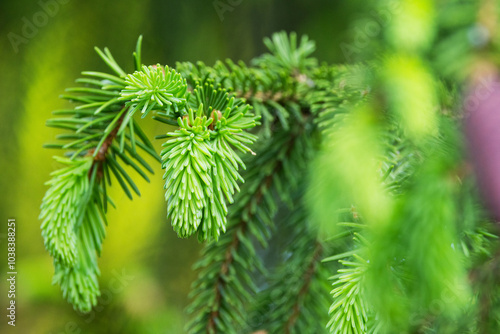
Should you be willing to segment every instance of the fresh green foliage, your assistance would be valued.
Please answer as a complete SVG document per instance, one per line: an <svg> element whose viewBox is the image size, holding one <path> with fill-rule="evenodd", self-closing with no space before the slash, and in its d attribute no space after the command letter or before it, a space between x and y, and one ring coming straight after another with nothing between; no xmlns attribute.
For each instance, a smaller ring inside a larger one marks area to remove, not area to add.
<svg viewBox="0 0 500 334"><path fill-rule="evenodd" d="M315 43L309 40L306 35L302 36L300 43L297 44L297 38L296 34L292 32L289 36L284 32L273 34L272 38L265 38L264 43L271 53L272 54L266 54L261 57L256 59L254 63L263 67L273 69L283 69L288 72L298 75L308 70L317 65L316 59L309 56L315 51Z"/></svg>
<svg viewBox="0 0 500 334"><path fill-rule="evenodd" d="M258 257L258 247L268 248L272 230L276 229L275 222L284 227L288 221L276 216L280 205L285 205L290 210L302 206L301 200L293 193L300 190L301 178L296 175L305 175L314 153L318 139L315 135L315 129L308 99L301 99L302 94L310 99L315 92L307 75L316 75L312 72L298 73L297 68L306 68L316 60L302 57L299 64L292 63L268 68L267 64L256 62L255 68L229 62L229 68L219 62L211 68L202 64L192 65L184 63L179 65L189 78L188 83L206 80L217 82L237 96L246 98L262 118L263 124L258 133L260 138L255 148L256 155L248 163L248 169L243 175L245 183L229 209L228 229L217 242L209 243L204 250L202 259L195 266L200 269L199 279L194 283L192 293L193 301L187 311L194 315L187 328L189 333L234 333L250 331L250 326L256 329L301 333L312 323L310 306L317 311L322 310L321 304L316 305L317 297L324 289L324 269L319 263L321 256L319 251L314 257L310 252L318 243L314 228L308 229L307 221L295 218L295 231L290 235L290 244L296 243L298 257L289 263L297 268L296 275L308 278L309 283L301 286L297 280L288 281L290 289L284 292L282 304L277 305L281 316L251 325L247 317L255 300L258 306L250 313L267 315L270 291L260 292L261 288L256 284L254 276L260 273L267 276L263 260ZM262 56L281 64L292 59L281 59L279 54L273 53ZM283 280L284 271L278 271L270 280ZM288 43L286 34L278 34L277 40L281 43ZM324 329L325 323L317 323L313 328ZM287 315L294 316L288 324ZM325 311L323 318L327 315L327 307L323 304ZM303 267L303 259L310 264ZM294 312L287 309L294 304ZM256 75L263 79L253 80Z"/></svg>
<svg viewBox="0 0 500 334"><path fill-rule="evenodd" d="M232 203L235 190L239 190L238 182L245 182L238 172L239 167L246 167L234 149L244 153L251 150L248 146L256 140L256 136L245 131L255 126L257 118L249 112L250 106L235 101L234 97L230 98L226 91L207 82L202 86L197 86L189 97L189 114L178 120L179 129L166 135L168 139L162 151L163 167L166 171L164 176L169 216L178 235L185 238L198 231L199 240L204 240L210 237L218 238L226 226L227 207L226 202ZM191 107L196 109L196 113Z"/></svg>
<svg viewBox="0 0 500 334"><path fill-rule="evenodd" d="M98 277L100 273L97 262L97 255L101 253L102 246L102 242L105 236L105 228L106 221L104 213L101 208L102 204L100 197L100 189L94 188L90 193L86 207L81 219L81 224L75 228L78 237L77 248L77 260L73 266L67 266L57 260L54 261L55 271L53 283L60 285L64 296L77 309L83 312L90 311L97 301L97 297L100 296Z"/></svg>
<svg viewBox="0 0 500 334"><path fill-rule="evenodd" d="M326 311L330 302L328 294L329 289L328 274L328 269L322 261L325 250L325 245L317 239L317 233L311 225L306 224L307 216L304 206L296 206L294 211L283 221L286 225L288 235L279 255L279 263L269 276L269 284L258 294L254 313L251 317L251 325L255 330L264 328L272 333L303 333L312 332L319 333L327 333L326 323L328 318ZM296 197L296 203L300 205L300 199ZM303 193L299 190L298 195Z"/></svg>
<svg viewBox="0 0 500 334"><path fill-rule="evenodd" d="M182 76L175 71L158 64L154 66L147 66L143 65L140 71L127 75L125 81L127 85L120 93L120 100L126 101L125 105L131 107L129 113L133 115L137 110L141 110L143 119L152 109L165 109L171 106L176 112L184 107L187 85Z"/></svg>
<svg viewBox="0 0 500 334"><path fill-rule="evenodd" d="M43 221L41 227L46 247L53 258L66 265L71 266L75 264L77 251L76 246L76 239L75 226L77 222L78 212L75 212L74 208L84 209L80 194L87 192L89 187L87 175L89 171L91 163L91 159L83 160L63 160L60 158L56 158L60 162L70 165L53 173L54 178L46 184L50 186L43 200L40 217Z"/></svg>
<svg viewBox="0 0 500 334"><path fill-rule="evenodd" d="M211 175L213 155L213 151L209 141L210 135L207 126L213 121L202 115L202 105L194 118L194 111L190 109L189 116L179 121L180 129L167 135L172 138L167 141L162 152L163 166L166 170L164 177L167 191L166 198L168 205L168 210L175 231L182 237L188 237L198 230L204 211L208 214L210 202L214 203L214 196ZM216 232L225 226L221 224L214 226ZM206 223L202 226L203 232L208 233L208 227Z"/></svg>
<svg viewBox="0 0 500 334"><path fill-rule="evenodd" d="M331 333L362 333L368 331L368 311L363 298L363 280L368 262L355 254L353 261L340 261L344 268L338 270L338 274L332 277L335 281L333 284L334 288L331 293L335 302L330 308L329 312L331 316L330 322L328 323Z"/></svg>
<svg viewBox="0 0 500 334"><path fill-rule="evenodd" d="M249 62L218 61L213 65L184 62L173 67L141 64L140 38L134 56L135 73L124 72L107 49L97 51L113 73L85 72L77 82L85 86L70 88L64 97L76 103L75 108L54 112L59 116L46 124L67 131L57 137L62 142L46 146L62 149L67 158L55 158L63 167L54 173L41 207L42 236L55 265L54 282L60 284L64 296L80 311L90 311L99 296L97 260L105 234L105 214L110 201L106 190L114 179L129 197L141 193L124 166L129 166L145 179L155 170L144 161L143 154L154 156L163 166L167 216L179 238L196 235L205 245L195 268L200 274L193 284L186 328L188 333L367 333L499 333L498 230L482 206L464 147L461 128L464 79L477 58L475 77L496 66L487 62L497 58L498 39L480 33L490 28L489 7L466 1L380 1L371 4L377 13L388 18L366 48L355 51L365 63L344 65L320 64L312 55L316 45L307 38L281 32L264 41L269 51ZM143 130L137 111L168 126L157 138L165 140L159 156Z"/></svg>
<svg viewBox="0 0 500 334"><path fill-rule="evenodd" d="M169 216L175 231L183 238L199 231L198 238L202 241L212 237L216 239L226 230L227 201L232 202L232 197L239 188L237 182L245 181L238 172L239 167L246 168L238 154L251 151L249 147L258 137L246 131L258 124L258 118L250 112L250 106L231 96L222 88L201 84L189 93L186 80L174 70L160 65L146 66L141 64L141 38L139 38L134 56L136 71L128 75L116 62L108 49L96 51L115 74L83 71L84 78L76 80L84 87L69 88L63 97L78 104L74 108L53 112L60 117L48 121L46 125L68 131L56 137L64 143L49 144L45 147L63 149L68 159L55 158L68 166L54 173L42 205L42 233L46 247L54 259L55 273L53 282L60 285L64 296L79 310L87 312L96 304L99 293L97 256L101 251L101 245L105 235L105 215L109 202L114 206L106 193L114 178L131 200L133 191L140 196L140 191L124 166L129 166L149 183L147 172L153 173L153 169L141 155L145 153L162 162L134 115L138 109L144 116L153 111L157 120L169 124L179 124L180 129L158 137L169 138L162 153L166 182L166 197Z"/></svg>
<svg viewBox="0 0 500 334"><path fill-rule="evenodd" d="M60 285L65 298L81 311L90 311L100 294L98 280L99 270L97 264L97 253L100 254L105 233L106 220L102 207L102 200L99 187L96 183L96 169L92 170L92 158L70 160L56 157L57 161L67 166L53 173L53 179L46 184L51 185L42 202L40 219L44 219L42 225L42 234L44 238L46 247L54 259L55 273L53 282Z"/></svg>
<svg viewBox="0 0 500 334"><path fill-rule="evenodd" d="M360 223L359 218L354 218L357 214L353 209L345 210L348 214L343 215L348 221L338 224L345 227L347 233L342 233L337 235L333 239L339 242L343 239L351 239L355 242L348 243L353 249L349 251L331 256L325 259L324 262L338 261L341 265L337 272L337 274L331 277L333 289L331 293L333 300L329 310L330 319L327 325L331 333L366 333L370 330L371 333L378 333L378 328L369 328L369 320L373 319L373 311L369 309L365 297L365 282L366 272L369 266L369 261L363 258L369 246L367 240L359 233L366 227ZM345 260L349 258L352 260Z"/></svg>

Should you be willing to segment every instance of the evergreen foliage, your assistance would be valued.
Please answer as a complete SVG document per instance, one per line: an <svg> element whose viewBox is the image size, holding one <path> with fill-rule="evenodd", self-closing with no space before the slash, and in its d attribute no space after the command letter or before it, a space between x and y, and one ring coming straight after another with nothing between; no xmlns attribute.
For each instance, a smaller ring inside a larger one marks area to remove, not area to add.
<svg viewBox="0 0 500 334"><path fill-rule="evenodd" d="M439 5L429 0L413 1L379 1L369 5L391 17L363 51L359 51L360 63L344 65L319 64L312 54L316 45L307 38L281 32L264 41L269 52L249 62L218 61L213 65L184 62L173 67L141 64L141 38L134 54L135 73L127 73L116 63L108 49L96 50L113 73L84 72L79 86L62 96L77 104L73 109L57 111L47 125L67 131L57 136L62 142L46 146L64 150L65 158L55 157L63 167L54 173L41 207L42 236L55 265L54 282L60 285L64 296L80 311L90 311L99 294L97 259L105 233L107 203L113 204L106 190L115 180L130 198L141 193L123 166L129 166L145 179L155 170L144 161L143 154L151 155L163 166L167 216L179 237L196 236L205 246L195 268L200 274L192 286L187 332L192 333L497 333L500 329L498 318L498 229L485 210L469 165L461 127L464 118L461 93L470 77L484 76L484 69L494 68L497 42L492 32L481 41L470 38L491 28L487 9L499 3L477 5L471 1L446 1ZM166 132L156 137L165 140L159 156L141 126L137 111L166 125ZM477 60L481 70L465 70Z"/></svg>
<svg viewBox="0 0 500 334"><path fill-rule="evenodd" d="M120 93L120 99L127 102L124 104L131 107L130 114L133 115L135 111L140 110L144 118L152 109L161 109L167 106L172 106L177 111L184 106L187 87L187 85L181 75L172 70L165 68L159 65L146 67L148 66L143 65L141 71L136 71L135 73L127 75L125 81L127 85Z"/></svg>
<svg viewBox="0 0 500 334"><path fill-rule="evenodd" d="M55 272L53 282L60 285L64 296L74 305L82 311L90 311L100 294L98 280L99 270L97 266L97 254L101 254L102 242L105 236L106 219L102 207L102 201L99 187L95 182L97 169L91 170L92 162L90 158L72 160L56 157L57 161L68 166L53 173L53 179L46 184L51 185L43 200L41 216L43 220L42 231L46 247L54 259Z"/></svg>
<svg viewBox="0 0 500 334"><path fill-rule="evenodd" d="M322 333L327 333L325 324L328 320L326 311L330 301L328 297L329 286L328 281L328 269L321 261L325 253L325 246L317 237L316 231L304 223L307 219L305 208L295 206L296 211L290 214L282 223L286 224L289 235L286 239L278 258L280 262L275 269L269 276L268 283L258 294L254 313L250 319L253 329L265 328L272 333L303 333L307 332Z"/></svg>

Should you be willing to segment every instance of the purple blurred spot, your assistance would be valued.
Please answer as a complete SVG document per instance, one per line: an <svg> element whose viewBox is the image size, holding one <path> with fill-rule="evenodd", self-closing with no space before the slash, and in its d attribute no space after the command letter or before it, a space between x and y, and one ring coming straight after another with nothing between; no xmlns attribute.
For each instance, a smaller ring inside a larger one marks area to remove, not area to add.
<svg viewBox="0 0 500 334"><path fill-rule="evenodd" d="M466 111L465 128L469 154L475 173L482 198L487 208L495 220L500 221L500 82L496 78L491 80L480 80L471 87L464 102Z"/></svg>

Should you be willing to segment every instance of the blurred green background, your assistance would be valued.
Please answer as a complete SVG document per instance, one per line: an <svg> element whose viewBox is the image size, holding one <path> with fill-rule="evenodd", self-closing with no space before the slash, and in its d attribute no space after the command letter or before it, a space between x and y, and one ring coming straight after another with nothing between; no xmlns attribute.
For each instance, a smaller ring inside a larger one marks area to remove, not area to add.
<svg viewBox="0 0 500 334"><path fill-rule="evenodd" d="M132 54L138 35L143 34L143 63L174 65L176 61L202 61L211 64L218 59L249 60L265 51L262 39L276 31L283 30L306 34L317 43L317 59L331 63L346 61L338 45L352 37L349 29L354 21L370 9L361 1L240 0L204 1L158 1L154 0L130 1L17 0L0 2L0 190L0 209L2 222L0 226L0 277L1 333L181 333L186 319L183 310L188 303L189 287L196 274L190 269L201 247L195 239L179 240L166 221L160 166L149 185L137 178L143 196L130 202L120 189L111 194L119 210L110 209L108 216L109 226L100 263L102 299L92 314L80 315L62 298L59 287L51 285L53 267L40 235L39 206L47 188L44 184L57 165L51 157L59 152L42 148L43 143L54 141L57 131L44 126L52 110L64 108L68 103L58 98L65 88L71 86L82 70L107 70L94 51L94 46L109 47L116 59L127 70L132 71ZM15 218L17 223L17 259L16 328L6 325L7 289L5 276L7 271L6 228L8 218ZM165 132L163 124L148 121L144 126L151 136Z"/></svg>

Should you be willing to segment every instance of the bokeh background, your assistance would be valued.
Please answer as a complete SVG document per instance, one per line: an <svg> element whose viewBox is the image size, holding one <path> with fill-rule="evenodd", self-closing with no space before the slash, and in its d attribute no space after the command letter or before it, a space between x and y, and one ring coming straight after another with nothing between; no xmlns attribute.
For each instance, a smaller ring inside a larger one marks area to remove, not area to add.
<svg viewBox="0 0 500 334"><path fill-rule="evenodd" d="M45 127L45 121L51 117L51 111L66 107L68 103L58 97L85 70L108 70L94 51L94 46L109 47L116 59L127 70L132 71L132 54L138 35L143 34L143 63L174 65L176 61L203 61L211 65L218 59L249 60L265 51L262 39L276 31L285 30L307 35L317 42L317 59L331 63L346 61L339 44L352 38L351 25L368 10L362 1L250 0L208 0L168 1L148 0L136 1L19 0L0 2L0 278L0 333L181 333L186 319L183 310L187 306L189 287L196 274L190 269L201 248L195 239L179 240L166 221L160 166L149 184L137 178L142 197L129 201L119 189L111 194L119 210L110 209L108 233L100 261L102 298L93 312L87 315L77 314L62 297L59 287L51 285L53 270L51 259L44 249L38 217L41 200L47 188L44 184L57 165L51 157L59 152L42 148L43 143L53 142L58 131ZM15 329L7 325L6 310L8 300L5 276L7 271L6 228L8 218L15 218L17 223L17 316ZM166 132L162 124L149 121L144 125L150 136ZM35 30L27 27L33 22Z"/></svg>

